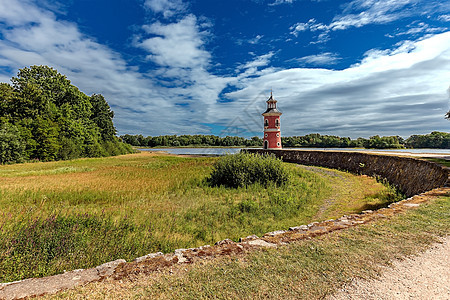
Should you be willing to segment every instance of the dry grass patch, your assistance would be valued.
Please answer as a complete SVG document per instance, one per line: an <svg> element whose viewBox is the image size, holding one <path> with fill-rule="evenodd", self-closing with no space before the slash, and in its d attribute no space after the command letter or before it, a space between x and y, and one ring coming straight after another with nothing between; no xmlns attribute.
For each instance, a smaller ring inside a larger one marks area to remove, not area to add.
<svg viewBox="0 0 450 300"><path fill-rule="evenodd" d="M326 169L330 176L324 176L315 170L304 170L292 164L285 164L293 173L291 182L283 187L254 185L235 189L208 186L205 180L217 158L211 157L184 157L144 152L135 154L106 158L0 166L0 244L0 281L11 281L33 276L44 276L72 269L90 267L119 258L130 260L148 253L157 251L170 252L177 248L188 248L212 243L225 238L237 239L251 234L261 235L266 232L290 227L353 212L366 203L383 203L384 199L374 196L387 190L373 179ZM47 236L60 236L60 239L43 239ZM17 267L19 259L23 267L18 274ZM331 198L335 199L332 204L326 202ZM356 203L354 207L347 203Z"/></svg>

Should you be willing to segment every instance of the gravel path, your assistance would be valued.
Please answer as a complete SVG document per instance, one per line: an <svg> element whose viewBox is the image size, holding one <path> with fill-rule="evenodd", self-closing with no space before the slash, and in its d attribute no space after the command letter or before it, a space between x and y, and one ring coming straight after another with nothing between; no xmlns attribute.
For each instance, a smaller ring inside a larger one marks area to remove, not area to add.
<svg viewBox="0 0 450 300"><path fill-rule="evenodd" d="M386 267L382 274L379 278L367 281L361 280L356 280L349 285L344 287L337 293L327 299L332 300L339 299L446 299L450 299L450 235L444 239L442 244L436 244L420 255L403 260L393 262L392 267Z"/></svg>

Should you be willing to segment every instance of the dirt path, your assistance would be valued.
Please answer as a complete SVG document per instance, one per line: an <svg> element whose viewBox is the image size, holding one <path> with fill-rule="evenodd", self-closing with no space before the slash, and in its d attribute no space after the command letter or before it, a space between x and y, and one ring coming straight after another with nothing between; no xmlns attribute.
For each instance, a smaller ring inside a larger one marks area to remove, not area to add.
<svg viewBox="0 0 450 300"><path fill-rule="evenodd" d="M351 188L351 184L348 178L345 177L338 173L338 171L324 169L319 167L302 165L296 165L299 167L306 170L311 171L322 177L327 178L325 177L337 178L340 180L340 184L345 190L349 190ZM336 199L341 196L341 192L335 189L335 195L334 193L333 198L329 198L325 199L322 205L319 210L313 218L315 220L323 220L324 215L327 209L336 203Z"/></svg>
<svg viewBox="0 0 450 300"><path fill-rule="evenodd" d="M441 244L437 244L430 248L425 252L417 256L400 261L395 261L390 269L387 266L379 278L367 281L357 280L344 287L336 294L328 298L328 300L343 299L446 299L450 299L450 236L446 237Z"/></svg>

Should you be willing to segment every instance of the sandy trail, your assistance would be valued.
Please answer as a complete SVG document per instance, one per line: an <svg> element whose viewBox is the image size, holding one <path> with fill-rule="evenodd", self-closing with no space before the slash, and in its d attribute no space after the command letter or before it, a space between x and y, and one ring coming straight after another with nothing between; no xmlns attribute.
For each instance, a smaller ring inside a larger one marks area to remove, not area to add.
<svg viewBox="0 0 450 300"><path fill-rule="evenodd" d="M450 299L450 235L443 239L443 244L436 244L431 247L425 252L413 257L407 258L404 260L394 261L391 267L386 267L379 278L370 280L357 280L342 288L339 292L332 296L327 298L328 300L343 299L412 299Z"/></svg>

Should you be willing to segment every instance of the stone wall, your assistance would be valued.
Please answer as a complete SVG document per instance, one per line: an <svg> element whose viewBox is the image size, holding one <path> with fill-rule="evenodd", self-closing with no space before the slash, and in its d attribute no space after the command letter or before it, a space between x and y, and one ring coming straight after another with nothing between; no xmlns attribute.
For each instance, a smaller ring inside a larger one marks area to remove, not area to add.
<svg viewBox="0 0 450 300"><path fill-rule="evenodd" d="M370 176L378 176L384 178L391 184L395 186L400 190L408 197L436 188L448 185L449 169L432 162L422 160L413 158L388 155L381 155L357 152L335 151L290 150L276 150L248 149L244 151L252 153L271 153L287 162L318 166L337 169Z"/></svg>

